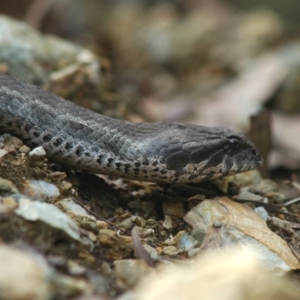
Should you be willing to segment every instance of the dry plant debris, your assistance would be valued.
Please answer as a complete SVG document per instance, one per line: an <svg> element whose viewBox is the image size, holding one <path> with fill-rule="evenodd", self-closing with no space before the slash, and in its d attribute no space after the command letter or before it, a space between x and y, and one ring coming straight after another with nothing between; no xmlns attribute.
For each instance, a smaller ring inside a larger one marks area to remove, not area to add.
<svg viewBox="0 0 300 300"><path fill-rule="evenodd" d="M275 277L273 273L293 272L298 287L300 237L299 184L296 177L279 184L262 178L259 172L255 171L194 186L158 185L149 183L129 181L67 170L48 161L42 148L30 149L15 137L3 133L0 139L0 299L143 299L195 299L195 295L208 299L242 299L241 292L250 299L280 299L297 299L290 279ZM219 5L220 18L214 17L212 11L191 10L185 18L170 4L154 6L145 11L141 6L129 7L99 4L108 14L95 22L99 36L95 37L94 46L103 49L105 42L110 51L108 56L99 58L89 50L58 38L47 37L25 25L6 16L0 16L0 26L3 30L0 41L0 70L38 85L87 107L111 116L125 117L138 121L162 119L184 120L209 125L230 125L241 131L245 130L249 115L267 104L281 112L274 113L275 150L269 165L299 166L298 114L291 118L287 113L300 110L296 98L300 62L299 41L281 44L285 30L284 22L276 13L266 10L253 11L233 16ZM270 133L264 136L270 141ZM267 146L265 157L270 152Z"/></svg>

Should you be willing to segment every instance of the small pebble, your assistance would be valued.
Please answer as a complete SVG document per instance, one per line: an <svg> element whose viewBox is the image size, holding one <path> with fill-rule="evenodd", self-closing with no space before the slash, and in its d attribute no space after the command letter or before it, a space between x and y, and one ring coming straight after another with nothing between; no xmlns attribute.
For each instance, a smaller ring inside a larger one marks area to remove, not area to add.
<svg viewBox="0 0 300 300"><path fill-rule="evenodd" d="M246 190L243 190L243 188L237 198L238 200L251 201L262 202L264 199L264 197L257 195Z"/></svg>
<svg viewBox="0 0 300 300"><path fill-rule="evenodd" d="M31 180L29 182L30 184L29 188L31 188L33 193L34 194L41 197L54 198L56 198L61 195L57 187L54 185L50 183L48 183L42 180Z"/></svg>
<svg viewBox="0 0 300 300"><path fill-rule="evenodd" d="M53 298L52 295L52 287L50 279L53 273L45 259L36 252L31 251L20 248L4 245L0 245L0 263L1 267L0 278L0 291L1 299L6 300L45 300Z"/></svg>
<svg viewBox="0 0 300 300"><path fill-rule="evenodd" d="M71 183L66 181L62 181L61 190L63 192L65 192L71 189L72 188L72 184Z"/></svg>
<svg viewBox="0 0 300 300"><path fill-rule="evenodd" d="M8 151L1 149L0 150L0 159L5 156L8 152Z"/></svg>
<svg viewBox="0 0 300 300"><path fill-rule="evenodd" d="M42 160L46 157L46 153L43 147L41 146L36 148L35 148L31 151L29 153L29 158L32 160Z"/></svg>
<svg viewBox="0 0 300 300"><path fill-rule="evenodd" d="M18 190L14 183L6 179L0 178L0 191L1 195L10 194L18 193Z"/></svg>
<svg viewBox="0 0 300 300"><path fill-rule="evenodd" d="M13 209L17 208L18 204L15 198L11 197L5 197L2 199L2 203L6 206L5 207L9 209Z"/></svg>
<svg viewBox="0 0 300 300"><path fill-rule="evenodd" d="M97 222L96 220L97 227L100 229L108 229L109 228L109 224L108 223L104 221L98 220Z"/></svg>
<svg viewBox="0 0 300 300"><path fill-rule="evenodd" d="M20 147L19 151L22 153L29 153L30 152L30 148L25 145L21 146L23 147Z"/></svg>
<svg viewBox="0 0 300 300"><path fill-rule="evenodd" d="M264 207L258 207L253 210L265 221L267 221L271 218L270 217L268 213Z"/></svg>
<svg viewBox="0 0 300 300"><path fill-rule="evenodd" d="M93 242L96 242L97 238L95 234L91 232L90 231L88 235L89 239Z"/></svg>

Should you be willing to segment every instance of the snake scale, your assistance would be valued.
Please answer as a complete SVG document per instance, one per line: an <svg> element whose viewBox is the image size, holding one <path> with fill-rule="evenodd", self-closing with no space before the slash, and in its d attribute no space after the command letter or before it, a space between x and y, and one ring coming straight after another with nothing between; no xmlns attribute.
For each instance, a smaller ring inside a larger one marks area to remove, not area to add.
<svg viewBox="0 0 300 300"><path fill-rule="evenodd" d="M30 147L42 146L50 159L72 168L94 173L107 174L137 180L157 182L174 182L183 183L198 182L253 169L262 164L262 158L253 144L242 135L224 127L209 127L171 122L133 123L128 121L113 119L93 112L41 89L35 86L0 73L0 131L10 133L20 138Z"/></svg>

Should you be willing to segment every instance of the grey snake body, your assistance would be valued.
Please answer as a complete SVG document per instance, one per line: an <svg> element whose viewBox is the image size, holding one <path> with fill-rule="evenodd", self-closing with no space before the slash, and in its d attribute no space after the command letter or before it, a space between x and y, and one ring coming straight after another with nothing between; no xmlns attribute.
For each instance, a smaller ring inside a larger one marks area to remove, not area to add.
<svg viewBox="0 0 300 300"><path fill-rule="evenodd" d="M197 182L249 170L261 165L262 161L261 157L254 145L242 135L223 127L208 127L170 122L136 123L114 119L93 112L32 85L0 73L0 130L14 135L20 138L30 147L43 146L49 158L73 168L93 173L107 174L132 179L157 182L179 182L184 183Z"/></svg>

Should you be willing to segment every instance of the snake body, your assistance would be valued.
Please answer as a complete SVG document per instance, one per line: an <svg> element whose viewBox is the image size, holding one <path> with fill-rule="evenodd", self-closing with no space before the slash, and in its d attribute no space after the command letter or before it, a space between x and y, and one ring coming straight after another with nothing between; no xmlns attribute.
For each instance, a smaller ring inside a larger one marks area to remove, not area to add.
<svg viewBox="0 0 300 300"><path fill-rule="evenodd" d="M261 165L262 161L261 157L254 145L242 135L223 127L207 127L171 122L135 123L110 118L93 112L32 85L0 73L0 130L14 135L18 137L31 147L43 146L49 158L56 162L62 163L70 167L88 172L106 174L138 180L157 182L179 182L183 183L198 182L249 170Z"/></svg>

